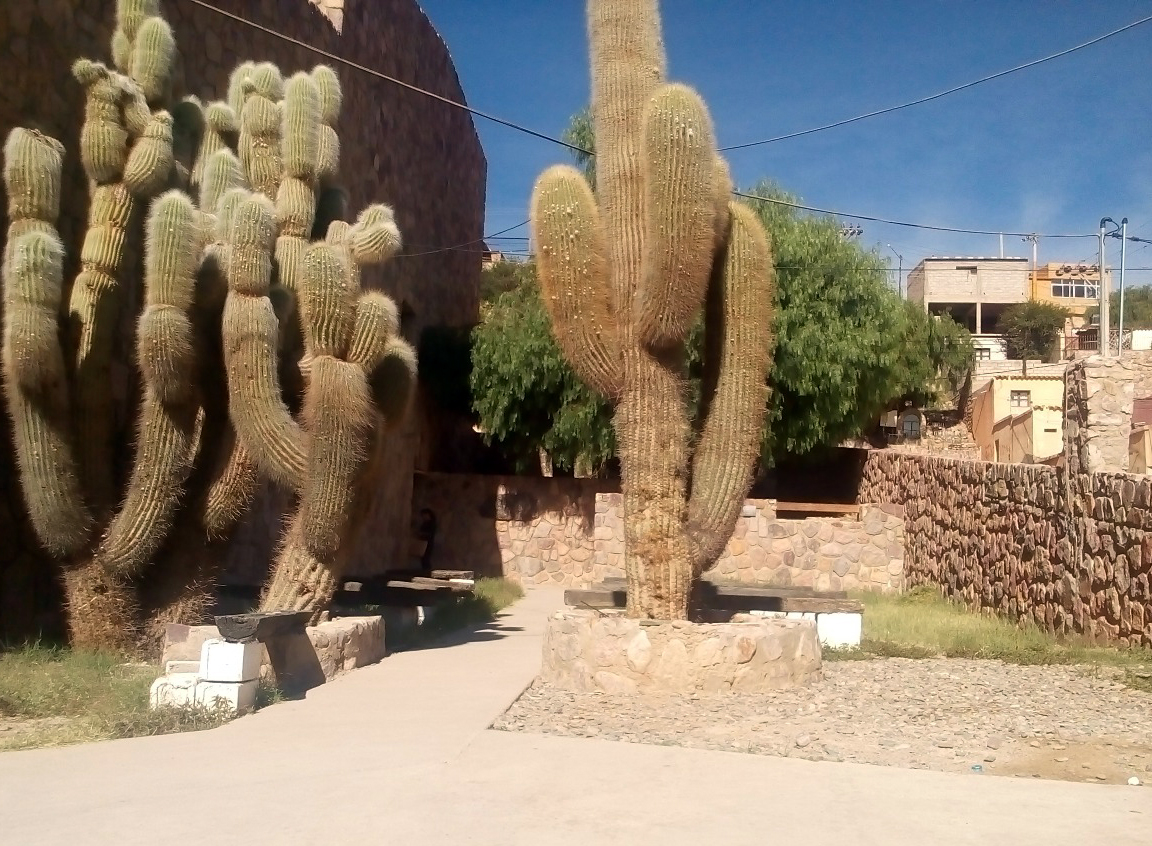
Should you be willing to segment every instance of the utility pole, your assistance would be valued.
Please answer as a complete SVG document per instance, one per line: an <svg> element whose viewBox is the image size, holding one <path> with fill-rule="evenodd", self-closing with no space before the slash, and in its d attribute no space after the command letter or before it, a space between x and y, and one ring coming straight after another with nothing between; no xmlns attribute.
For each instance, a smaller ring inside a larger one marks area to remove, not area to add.
<svg viewBox="0 0 1152 846"><path fill-rule="evenodd" d="M1105 217L1100 220L1099 229L1099 261L1098 265L1100 278L1099 293L1099 344L1098 349L1101 356L1106 358L1111 356L1110 342L1109 287L1105 263L1105 243L1106 233L1105 228L1107 223L1115 223L1109 218Z"/></svg>
<svg viewBox="0 0 1152 846"><path fill-rule="evenodd" d="M903 259L902 255L893 248L891 244L887 244L887 247L898 257L898 292L902 300L904 297L904 291L902 271L902 263Z"/></svg>
<svg viewBox="0 0 1152 846"><path fill-rule="evenodd" d="M1123 352L1123 333L1124 317L1125 295L1125 275L1126 253L1127 227L1128 221L1126 217L1121 220L1121 249L1120 272L1120 293L1118 327L1119 336L1118 345L1118 356L1122 358Z"/></svg>
<svg viewBox="0 0 1152 846"><path fill-rule="evenodd" d="M1035 292L1036 276L1038 261L1037 259L1038 253L1037 249L1039 236L1034 233L1029 235L1022 237L1021 241L1031 242L1032 248L1032 259L1031 272L1029 276L1029 299L1035 299Z"/></svg>

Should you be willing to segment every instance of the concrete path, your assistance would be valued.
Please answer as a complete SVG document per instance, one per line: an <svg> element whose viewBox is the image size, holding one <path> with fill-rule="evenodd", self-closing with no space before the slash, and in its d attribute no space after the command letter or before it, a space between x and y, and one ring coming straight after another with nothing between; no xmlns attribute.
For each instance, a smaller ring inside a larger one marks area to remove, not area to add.
<svg viewBox="0 0 1152 846"><path fill-rule="evenodd" d="M1009 844L1141 846L1152 842L1152 789L1050 782L769 758L751 755L495 732L486 728L529 684L538 668L543 617L562 600L558 592L536 591L468 641L402 654L315 690L304 701L281 704L213 731L0 755L0 843L4 846L128 846L179 843L323 846L367 843L507 846L741 844Z"/></svg>

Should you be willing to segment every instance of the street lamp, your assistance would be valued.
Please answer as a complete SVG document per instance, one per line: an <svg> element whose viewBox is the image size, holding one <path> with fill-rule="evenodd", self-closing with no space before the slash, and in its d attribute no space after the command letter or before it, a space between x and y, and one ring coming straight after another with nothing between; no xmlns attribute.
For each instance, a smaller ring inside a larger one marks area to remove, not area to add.
<svg viewBox="0 0 1152 846"><path fill-rule="evenodd" d="M892 251L898 258L898 291L902 299L904 295L902 273L902 267L903 257L893 248L891 244L887 244L888 249Z"/></svg>

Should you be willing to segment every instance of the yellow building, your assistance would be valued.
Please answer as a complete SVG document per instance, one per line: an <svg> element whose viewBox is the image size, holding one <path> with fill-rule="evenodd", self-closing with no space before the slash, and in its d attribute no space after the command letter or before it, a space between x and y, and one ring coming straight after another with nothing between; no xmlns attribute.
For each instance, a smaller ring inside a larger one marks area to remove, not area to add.
<svg viewBox="0 0 1152 846"><path fill-rule="evenodd" d="M1072 329L1082 328L1086 324L1085 315L1088 309L1099 305L1100 287L1100 274L1098 265L1075 263L1050 262L1039 266L1030 274L1031 286L1030 296L1032 300L1060 305L1070 312Z"/></svg>
<svg viewBox="0 0 1152 846"><path fill-rule="evenodd" d="M1007 463L1045 463L1063 451L1063 412L1064 376L1008 376L995 376L971 398L973 435L983 460Z"/></svg>

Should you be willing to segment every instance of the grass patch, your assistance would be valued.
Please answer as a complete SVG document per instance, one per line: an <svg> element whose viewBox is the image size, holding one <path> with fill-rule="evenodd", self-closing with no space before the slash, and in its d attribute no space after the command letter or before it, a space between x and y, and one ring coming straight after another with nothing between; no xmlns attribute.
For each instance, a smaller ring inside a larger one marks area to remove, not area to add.
<svg viewBox="0 0 1152 846"><path fill-rule="evenodd" d="M422 625L405 628L390 637L390 651L398 651L416 648L454 631L491 622L499 611L523 597L523 589L516 583L503 578L481 578L476 581L473 592L460 597L453 602L439 605Z"/></svg>
<svg viewBox="0 0 1152 846"><path fill-rule="evenodd" d="M235 717L225 707L150 709L149 689L159 672L154 665L135 662L122 656L39 646L31 646L0 652L0 720L9 730L0 732L0 751L65 745L111 739L147 736L215 728ZM278 691L262 684L258 696L258 709L283 699Z"/></svg>
<svg viewBox="0 0 1152 846"><path fill-rule="evenodd" d="M944 599L932 587L920 587L898 597L865 592L854 596L865 604L862 647L851 650L824 650L828 660L856 660L877 657L998 659L1008 663L1024 665L1075 664L1115 667L1124 670L1130 687L1152 691L1152 651L1144 649L1118 649L1094 644L1081 637L1057 638L1033 624L1018 624L994 615L974 612L957 603Z"/></svg>

